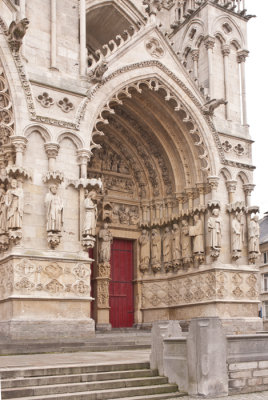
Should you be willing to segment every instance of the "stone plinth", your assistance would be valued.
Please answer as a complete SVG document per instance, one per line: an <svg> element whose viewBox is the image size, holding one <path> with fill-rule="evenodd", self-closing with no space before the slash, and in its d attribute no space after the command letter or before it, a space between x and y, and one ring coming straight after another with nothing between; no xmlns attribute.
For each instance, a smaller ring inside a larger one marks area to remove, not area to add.
<svg viewBox="0 0 268 400"><path fill-rule="evenodd" d="M82 260L58 259L51 259L40 257L27 257L9 256L1 262L0 310L1 316L0 331L3 338L14 340L47 339L80 339L85 338L94 333L94 322L91 318L90 309L91 298L90 269L90 262Z"/></svg>

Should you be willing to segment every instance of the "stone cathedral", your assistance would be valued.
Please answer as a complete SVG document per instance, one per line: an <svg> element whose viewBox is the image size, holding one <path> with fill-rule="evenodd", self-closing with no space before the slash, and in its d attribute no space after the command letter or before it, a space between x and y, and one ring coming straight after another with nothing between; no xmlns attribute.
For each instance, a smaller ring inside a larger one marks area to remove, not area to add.
<svg viewBox="0 0 268 400"><path fill-rule="evenodd" d="M98 329L107 330L118 327L149 327L155 320L179 320L186 324L194 317L219 316L227 332L248 332L262 329L258 315L258 270L255 264L259 251L258 207L250 204L254 169L251 158L251 140L247 118L245 64L249 52L247 46L247 23L252 16L247 13L245 0L1 0L0 5L0 314L0 335L11 340L65 338L87 338Z"/></svg>

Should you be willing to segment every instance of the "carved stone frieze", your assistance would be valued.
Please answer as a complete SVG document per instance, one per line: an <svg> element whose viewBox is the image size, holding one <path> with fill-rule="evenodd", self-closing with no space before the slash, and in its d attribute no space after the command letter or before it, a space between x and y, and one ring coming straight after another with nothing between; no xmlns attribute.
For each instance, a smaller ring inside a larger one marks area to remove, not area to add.
<svg viewBox="0 0 268 400"><path fill-rule="evenodd" d="M102 280L98 282L97 289L97 304L98 308L108 308L109 306L109 280Z"/></svg>
<svg viewBox="0 0 268 400"><path fill-rule="evenodd" d="M29 259L25 258L2 264L0 267L0 299L7 298L14 290L17 296L22 295L28 295L32 297L43 298L57 297L64 298L79 298L83 297L90 298L90 274L91 276L90 264L82 262L78 263L71 262L53 261L49 262L44 260Z"/></svg>
<svg viewBox="0 0 268 400"><path fill-rule="evenodd" d="M131 226L133 225L137 225L139 222L139 210L137 206L134 206L116 203L112 203L112 209L113 207L112 216L112 222L118 224Z"/></svg>
<svg viewBox="0 0 268 400"><path fill-rule="evenodd" d="M144 281L142 284L142 309L150 308L173 307L188 304L199 304L203 302L222 300L235 301L239 300L244 301L249 299L257 300L258 296L257 283L257 273L242 272L237 273L229 271L212 270L214 271L193 274L182 275L167 281L153 282L155 281Z"/></svg>
<svg viewBox="0 0 268 400"><path fill-rule="evenodd" d="M52 97L51 98L47 92L43 92L43 93L39 95L36 97L37 101L41 104L42 107L49 108L54 104L54 99Z"/></svg>
<svg viewBox="0 0 268 400"><path fill-rule="evenodd" d="M66 113L67 113L73 110L74 108L74 106L72 102L66 97L64 97L64 98L58 101L57 104L59 108L61 108L62 111Z"/></svg>

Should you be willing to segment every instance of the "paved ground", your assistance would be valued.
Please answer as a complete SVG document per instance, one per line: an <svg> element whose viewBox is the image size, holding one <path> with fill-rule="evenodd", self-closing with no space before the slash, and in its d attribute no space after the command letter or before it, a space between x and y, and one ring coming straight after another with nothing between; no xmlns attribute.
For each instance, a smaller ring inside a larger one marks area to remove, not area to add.
<svg viewBox="0 0 268 400"><path fill-rule="evenodd" d="M62 365L66 366L69 365L88 364L86 365L95 364L112 364L115 362L127 363L125 362L138 362L149 361L150 350L132 350L104 352L86 352L64 353L42 354L20 355L0 356L0 373L4 369L35 367ZM268 391L258 393L238 395L214 399L215 400L268 400ZM193 400L190 396L179 397L178 400Z"/></svg>

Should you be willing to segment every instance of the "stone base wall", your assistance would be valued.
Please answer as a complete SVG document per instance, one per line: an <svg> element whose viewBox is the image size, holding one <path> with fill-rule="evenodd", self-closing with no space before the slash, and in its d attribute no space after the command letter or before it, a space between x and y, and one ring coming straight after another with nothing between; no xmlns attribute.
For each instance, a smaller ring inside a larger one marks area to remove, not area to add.
<svg viewBox="0 0 268 400"><path fill-rule="evenodd" d="M0 337L9 341L16 340L41 340L84 339L95 333L95 323L91 317L91 299L90 262L83 260L73 260L61 258L53 259L42 257L24 257L10 256L0 262L0 313L1 317L0 328Z"/></svg>
<svg viewBox="0 0 268 400"><path fill-rule="evenodd" d="M229 394L244 393L248 393L252 392L268 390L268 361L256 361L254 362L232 363L228 365L229 385Z"/></svg>

